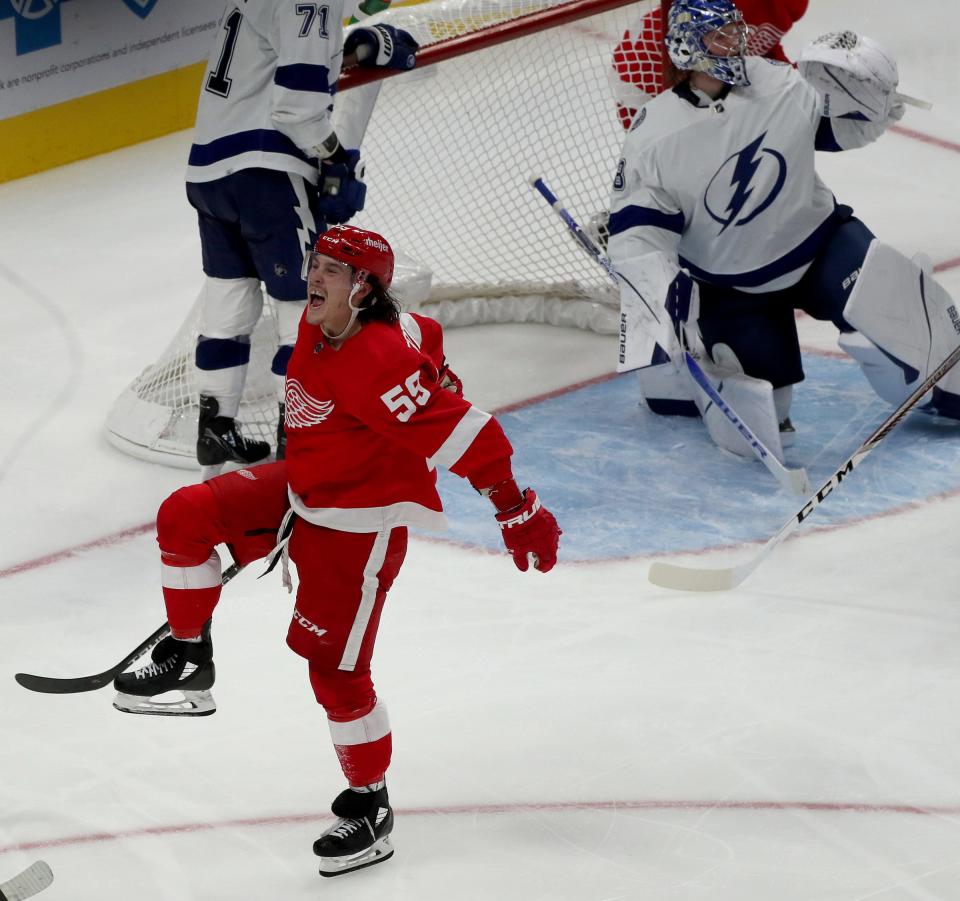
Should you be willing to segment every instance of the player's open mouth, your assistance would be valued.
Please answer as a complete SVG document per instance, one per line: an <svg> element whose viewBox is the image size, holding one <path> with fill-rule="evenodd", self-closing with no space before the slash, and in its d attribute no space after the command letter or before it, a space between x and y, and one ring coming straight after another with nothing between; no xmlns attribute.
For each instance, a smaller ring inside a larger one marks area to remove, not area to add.
<svg viewBox="0 0 960 901"><path fill-rule="evenodd" d="M319 292L310 290L308 294L308 299L310 308L317 308L322 305L325 299L324 295Z"/></svg>

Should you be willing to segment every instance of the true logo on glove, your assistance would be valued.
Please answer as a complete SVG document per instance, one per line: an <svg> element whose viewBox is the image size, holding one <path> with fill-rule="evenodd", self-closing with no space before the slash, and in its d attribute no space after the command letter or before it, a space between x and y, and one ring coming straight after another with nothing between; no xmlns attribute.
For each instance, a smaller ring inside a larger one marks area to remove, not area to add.
<svg viewBox="0 0 960 901"><path fill-rule="evenodd" d="M502 530L509 529L522 524L530 520L542 507L539 496L529 510L523 510L516 516L510 519L498 521Z"/></svg>

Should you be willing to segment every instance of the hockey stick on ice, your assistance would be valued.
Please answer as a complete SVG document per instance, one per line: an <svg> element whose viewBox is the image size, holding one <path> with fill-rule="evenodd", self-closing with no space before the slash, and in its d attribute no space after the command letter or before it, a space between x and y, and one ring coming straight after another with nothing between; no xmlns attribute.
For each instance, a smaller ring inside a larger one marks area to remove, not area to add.
<svg viewBox="0 0 960 901"><path fill-rule="evenodd" d="M776 479L780 485L793 493L803 495L809 493L811 486L806 472L803 468L794 470L785 467L769 449L748 427L721 395L692 355L684 348L684 361L694 382L734 426L752 452ZM618 287L621 281L628 285L659 322L660 317L631 282L616 270L607 256L601 251L562 205L541 177L530 178L530 183L544 198L570 230L578 242L596 262L600 264Z"/></svg>
<svg viewBox="0 0 960 901"><path fill-rule="evenodd" d="M113 682L114 677L122 672L149 649L170 634L169 624L165 622L121 661L103 672L93 675L71 678L46 677L24 673L16 673L14 677L18 684L31 691L42 693L62 694L77 693L97 690ZM234 564L223 572L221 584L225 585L239 573L243 567Z"/></svg>
<svg viewBox="0 0 960 901"><path fill-rule="evenodd" d="M689 567L655 561L650 567L648 578L654 584L672 589L694 591L712 591L732 589L742 583L778 545L804 522L823 501L903 419L934 386L960 359L959 345L948 356L879 426L781 528L752 559L734 567L710 569Z"/></svg>
<svg viewBox="0 0 960 901"><path fill-rule="evenodd" d="M43 861L37 861L5 883L0 884L0 901L22 901L33 896L49 886L53 881L53 873L48 864Z"/></svg>

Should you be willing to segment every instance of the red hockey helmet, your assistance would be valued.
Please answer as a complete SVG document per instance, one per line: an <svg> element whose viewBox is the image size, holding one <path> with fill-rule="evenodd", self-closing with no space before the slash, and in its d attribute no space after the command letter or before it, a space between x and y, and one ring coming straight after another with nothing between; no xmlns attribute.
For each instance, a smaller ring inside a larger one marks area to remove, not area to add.
<svg viewBox="0 0 960 901"><path fill-rule="evenodd" d="M355 270L364 270L376 277L382 288L388 289L392 281L394 269L394 253L388 242L380 235L371 231L347 225L335 225L320 235L315 244L313 253L324 255L350 266ZM311 253L305 261L304 272L308 271Z"/></svg>

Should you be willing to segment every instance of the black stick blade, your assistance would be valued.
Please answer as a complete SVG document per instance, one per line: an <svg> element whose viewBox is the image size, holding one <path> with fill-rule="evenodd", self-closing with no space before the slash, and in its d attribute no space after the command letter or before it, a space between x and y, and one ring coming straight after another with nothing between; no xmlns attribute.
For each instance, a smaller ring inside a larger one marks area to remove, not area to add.
<svg viewBox="0 0 960 901"><path fill-rule="evenodd" d="M88 676L69 678L46 677L23 673L17 673L14 678L22 687L35 692L54 694L69 694L97 690L111 683L116 675L123 671L143 654L171 632L169 625L164 623L117 664L104 672Z"/></svg>
<svg viewBox="0 0 960 901"><path fill-rule="evenodd" d="M112 669L106 672L91 676L71 678L63 678L47 677L23 673L16 673L14 677L17 683L29 690L36 692L54 694L65 694L85 692L99 689L112 682L115 676L120 670Z"/></svg>

